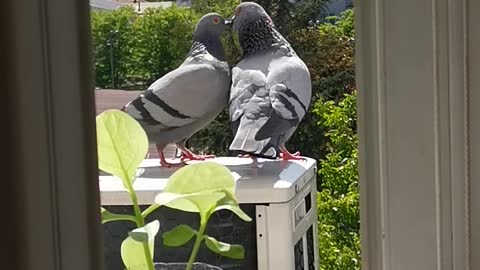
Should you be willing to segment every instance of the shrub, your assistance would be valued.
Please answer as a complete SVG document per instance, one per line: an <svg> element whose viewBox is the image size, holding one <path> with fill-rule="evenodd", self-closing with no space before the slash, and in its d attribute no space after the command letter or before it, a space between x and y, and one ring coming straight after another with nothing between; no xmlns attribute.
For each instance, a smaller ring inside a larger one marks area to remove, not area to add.
<svg viewBox="0 0 480 270"><path fill-rule="evenodd" d="M128 75L132 78L130 79L138 84L137 88L144 89L156 80L177 67L182 63L191 46L192 34L195 24L200 17L190 9L180 8L174 5L166 9L147 9L144 15L136 19L134 26L134 42L135 46L131 53L134 57L132 67Z"/></svg>
<svg viewBox="0 0 480 270"><path fill-rule="evenodd" d="M136 15L133 8L125 7L111 12L101 11L92 12L91 20L92 30L92 37L94 45L95 68L96 74L96 86L104 88L116 88L124 84L133 60L132 56L134 36L133 26L132 22L136 19ZM112 81L112 76L111 59L113 59L114 69L113 71L115 84Z"/></svg>
<svg viewBox="0 0 480 270"><path fill-rule="evenodd" d="M92 35L94 43L96 78L96 86L104 88L135 89L144 89L154 81L178 66L183 60L191 45L193 29L199 15L190 9L181 8L174 6L164 9L147 9L142 17L134 12L133 8L122 8L118 10L108 12L98 11L92 12ZM113 40L114 84L112 83L111 74L111 64L110 45Z"/></svg>
<svg viewBox="0 0 480 270"><path fill-rule="evenodd" d="M356 132L356 91L351 94L347 94L339 101L325 101L322 97L316 102L313 111L320 119L319 123L328 131L325 135L325 143L328 151L325 157L319 162L319 178L321 182L321 190L318 194L318 215L320 265L322 270L353 270L360 269L359 217L358 170L358 138Z"/></svg>

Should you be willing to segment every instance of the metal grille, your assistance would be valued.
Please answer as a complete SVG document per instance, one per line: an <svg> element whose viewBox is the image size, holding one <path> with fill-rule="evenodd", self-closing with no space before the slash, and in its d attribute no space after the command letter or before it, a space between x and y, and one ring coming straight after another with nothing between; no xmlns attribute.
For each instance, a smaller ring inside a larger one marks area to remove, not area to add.
<svg viewBox="0 0 480 270"><path fill-rule="evenodd" d="M244 222L231 212L223 209L212 216L207 227L207 234L221 241L234 244L239 244L243 246L245 250L245 260L235 260L223 257L212 252L203 245L200 249L197 258L197 262L203 262L220 267L226 270L253 270L257 269L256 223L254 221L250 222ZM157 219L160 221L160 230L157 236L154 254L155 262L187 262L193 245L193 240L183 247L175 248L164 247L161 238L161 234L172 229L179 224L186 224L196 229L199 227L199 221L198 214L194 213L188 213L172 209L163 206L148 217L147 222ZM135 228L134 224L127 222L112 222L103 225L104 231L104 252L107 270L118 270L124 268L121 260L120 251L120 247L123 240L128 236L128 232ZM133 214L132 206L106 206L105 208L113 213L124 214ZM255 205L251 204L242 204L241 207L250 217L255 217Z"/></svg>
<svg viewBox="0 0 480 270"><path fill-rule="evenodd" d="M295 244L294 251L295 266L295 270L304 270L304 255L303 242L303 238L300 238L298 242Z"/></svg>

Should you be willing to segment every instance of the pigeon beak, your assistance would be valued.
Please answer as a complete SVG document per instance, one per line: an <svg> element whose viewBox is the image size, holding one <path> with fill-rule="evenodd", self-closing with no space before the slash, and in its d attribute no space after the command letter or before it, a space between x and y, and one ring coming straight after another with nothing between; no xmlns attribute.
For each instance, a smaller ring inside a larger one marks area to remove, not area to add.
<svg viewBox="0 0 480 270"><path fill-rule="evenodd" d="M235 15L233 15L229 20L225 20L225 25L232 27L230 26L232 26L235 19Z"/></svg>

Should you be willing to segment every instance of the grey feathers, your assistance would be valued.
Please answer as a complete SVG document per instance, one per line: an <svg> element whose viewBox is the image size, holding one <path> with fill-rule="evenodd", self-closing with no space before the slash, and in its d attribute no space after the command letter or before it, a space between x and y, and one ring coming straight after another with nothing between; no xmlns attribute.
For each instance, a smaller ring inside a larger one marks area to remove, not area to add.
<svg viewBox="0 0 480 270"><path fill-rule="evenodd" d="M294 132L307 111L311 97L311 81L308 69L304 63L296 54L289 44L275 28L270 18L259 5L252 3L242 3L237 7L234 27L237 31L244 55L242 59L233 69L229 107L230 119L235 137L229 149L256 155L274 158L278 156L281 148Z"/></svg>

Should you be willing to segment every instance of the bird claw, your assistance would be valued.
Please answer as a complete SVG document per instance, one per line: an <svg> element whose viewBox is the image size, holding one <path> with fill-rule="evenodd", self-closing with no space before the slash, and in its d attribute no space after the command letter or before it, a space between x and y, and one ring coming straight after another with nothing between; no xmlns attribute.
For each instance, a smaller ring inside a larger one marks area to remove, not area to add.
<svg viewBox="0 0 480 270"><path fill-rule="evenodd" d="M290 156L299 157L300 156L300 152L298 151L294 153L289 153L287 155L289 154ZM283 151L281 154L280 152L280 156L282 159L284 155Z"/></svg>
<svg viewBox="0 0 480 270"><path fill-rule="evenodd" d="M298 152L293 153L293 154L288 152L284 152L280 153L280 156L282 160L296 160L307 161L307 159L303 157L300 156L300 152L296 151Z"/></svg>
<svg viewBox="0 0 480 270"><path fill-rule="evenodd" d="M191 161L202 161L207 159L211 159L215 158L215 155L199 155L193 154L195 155L184 155L180 158L182 162Z"/></svg>

